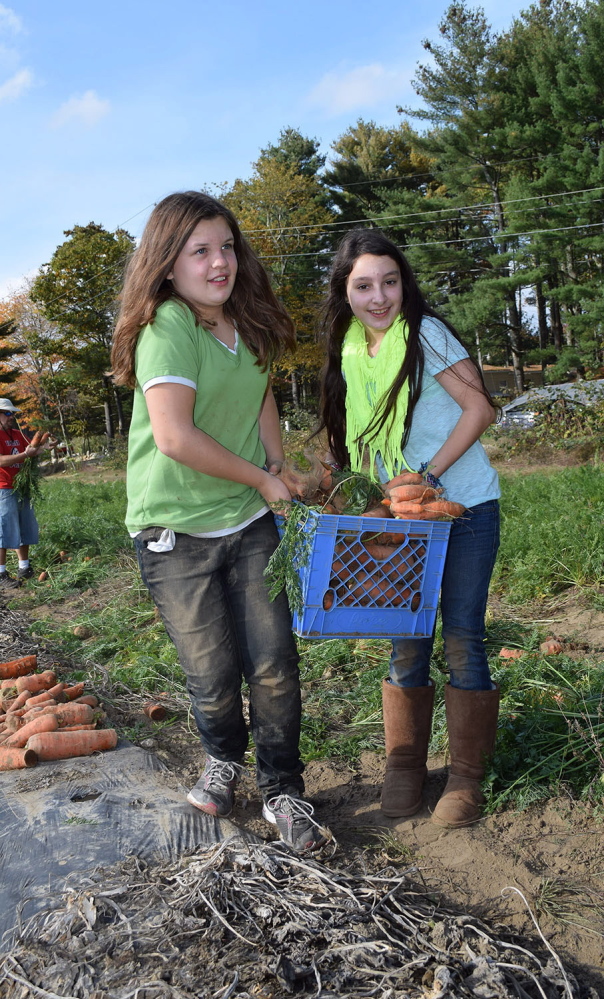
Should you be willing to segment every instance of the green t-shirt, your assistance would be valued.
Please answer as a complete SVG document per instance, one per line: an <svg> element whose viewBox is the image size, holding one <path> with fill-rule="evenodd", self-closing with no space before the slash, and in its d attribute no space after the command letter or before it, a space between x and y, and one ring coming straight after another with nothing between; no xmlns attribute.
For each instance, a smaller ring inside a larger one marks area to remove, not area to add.
<svg viewBox="0 0 604 999"><path fill-rule="evenodd" d="M268 374L255 363L255 358L239 338L236 355L196 322L192 312L183 304L170 299L159 307L154 321L142 329L137 344L135 362L136 384L129 442L127 481L128 502L126 524L131 533L153 526L168 528L180 533L203 533L232 528L253 517L266 502L253 487L197 472L162 454L155 444L142 387L154 379L176 381L196 389L193 417L195 425L232 452L262 468L267 457L259 436L258 420L268 382Z"/></svg>

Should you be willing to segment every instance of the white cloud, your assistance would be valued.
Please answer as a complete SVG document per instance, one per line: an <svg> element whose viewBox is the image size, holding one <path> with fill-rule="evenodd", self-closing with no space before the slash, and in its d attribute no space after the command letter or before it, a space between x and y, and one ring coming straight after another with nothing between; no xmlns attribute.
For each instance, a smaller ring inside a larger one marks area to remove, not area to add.
<svg viewBox="0 0 604 999"><path fill-rule="evenodd" d="M22 30L22 23L20 18L15 13L13 10L0 3L0 30L7 28L17 33Z"/></svg>
<svg viewBox="0 0 604 999"><path fill-rule="evenodd" d="M72 122L77 122L89 127L94 125L110 111L110 102L102 99L92 90L88 90L80 97L72 97L61 106L51 119L51 127L58 128Z"/></svg>
<svg viewBox="0 0 604 999"><path fill-rule="evenodd" d="M29 69L23 69L18 71L9 79L0 86L0 104L4 101L12 101L18 98L29 89L33 84L33 76Z"/></svg>
<svg viewBox="0 0 604 999"><path fill-rule="evenodd" d="M372 107L388 100L394 105L409 88L411 74L401 69L388 69L379 63L350 69L343 69L326 73L306 98L306 103L334 115Z"/></svg>

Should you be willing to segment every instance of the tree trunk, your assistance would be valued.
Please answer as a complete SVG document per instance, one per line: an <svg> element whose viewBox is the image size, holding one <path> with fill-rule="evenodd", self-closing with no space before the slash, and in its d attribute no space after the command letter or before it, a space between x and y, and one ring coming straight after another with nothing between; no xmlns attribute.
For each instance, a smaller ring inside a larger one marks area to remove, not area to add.
<svg viewBox="0 0 604 999"><path fill-rule="evenodd" d="M297 411L300 407L299 398L299 388L297 374L294 368L291 373L291 386L292 404Z"/></svg>
<svg viewBox="0 0 604 999"><path fill-rule="evenodd" d="M475 338L477 353L477 362L479 367L482 372L483 366L481 350L480 339L478 330L477 328Z"/></svg>
<svg viewBox="0 0 604 999"><path fill-rule="evenodd" d="M112 417L111 408L108 400L105 400L104 404L105 423L106 431L106 435L109 440L113 440L114 436L113 418Z"/></svg>
<svg viewBox="0 0 604 999"><path fill-rule="evenodd" d="M522 394L524 390L524 377L520 336L521 330L521 318L517 304L515 290L510 290L505 294L509 319L509 341L512 357L512 362L515 388L518 395ZM485 163L483 167L485 176L492 191L493 205L497 220L499 231L503 232L505 228L505 217L499 190L499 186L497 178L493 176ZM500 254L507 253L509 246L505 239L500 245ZM513 274L511 262L506 268L510 278Z"/></svg>
<svg viewBox="0 0 604 999"><path fill-rule="evenodd" d="M124 417L121 394L118 386L114 384L112 385L117 417L117 426L118 434L122 436L124 435L125 428L124 421Z"/></svg>
<svg viewBox="0 0 604 999"><path fill-rule="evenodd" d="M561 351L562 347L563 333L563 329L561 317L561 312L559 304L555 299L550 301L550 316L554 345L557 352Z"/></svg>
<svg viewBox="0 0 604 999"><path fill-rule="evenodd" d="M512 358L512 362L515 388L518 395L524 393L524 376L522 360L522 355L520 343L520 318L517 307L515 291L507 292L507 300L509 320L509 339Z"/></svg>
<svg viewBox="0 0 604 999"><path fill-rule="evenodd" d="M537 307L538 322L539 342L540 349L543 353L547 349L549 338L549 330L547 322L546 304L542 282L536 282L535 286ZM542 374L546 369L546 360L542 353L541 362Z"/></svg>

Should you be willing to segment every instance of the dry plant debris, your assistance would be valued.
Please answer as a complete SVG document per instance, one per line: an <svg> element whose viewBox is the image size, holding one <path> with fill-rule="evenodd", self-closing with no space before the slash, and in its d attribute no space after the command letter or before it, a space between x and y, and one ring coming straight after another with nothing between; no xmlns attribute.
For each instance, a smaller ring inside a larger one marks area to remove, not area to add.
<svg viewBox="0 0 604 999"><path fill-rule="evenodd" d="M281 844L246 844L232 839L207 852L184 858L172 865L145 866L135 858L82 879L20 924L16 936L0 965L0 994L6 999L27 999L36 996L70 999L275 999L295 995L345 999L450 999L454 997L549 999L595 996L593 990L586 993L566 971L548 943L540 957L511 939L503 939L479 919L443 910L404 873L391 867L374 874L338 870L310 858L300 857Z"/></svg>

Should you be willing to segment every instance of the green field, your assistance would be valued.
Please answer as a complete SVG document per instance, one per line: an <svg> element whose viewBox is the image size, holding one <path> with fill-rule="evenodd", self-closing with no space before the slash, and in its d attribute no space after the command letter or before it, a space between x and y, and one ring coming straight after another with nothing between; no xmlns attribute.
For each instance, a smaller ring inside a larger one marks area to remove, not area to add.
<svg viewBox="0 0 604 999"><path fill-rule="evenodd" d="M604 466L596 464L564 469L502 476L502 543L492 585L493 607L489 612L487 647L493 675L502 689L501 722L496 754L486 783L489 810L508 804L521 806L562 791L598 804L604 795L603 713L604 661L592 649L547 656L538 651L547 633L540 610L544 602L573 588L595 609L604 611ZM43 481L43 500L37 505L42 539L34 551L35 568L48 570L48 580L29 582L14 601L32 620L32 632L71 665L74 678L109 678L114 692L170 692L182 702L186 695L175 651L140 581L130 540L124 527L125 487L123 481L103 482L92 483L56 476ZM363 750L379 750L382 744L380 683L387 670L389 642L381 640L300 641L304 706L302 748L305 759L342 758L353 764ZM438 691L432 749L446 748L442 692L447 675L438 634L433 671ZM525 649L523 658L505 662L497 654L503 646ZM91 635L84 642L72 631L78 624L86 627Z"/></svg>

